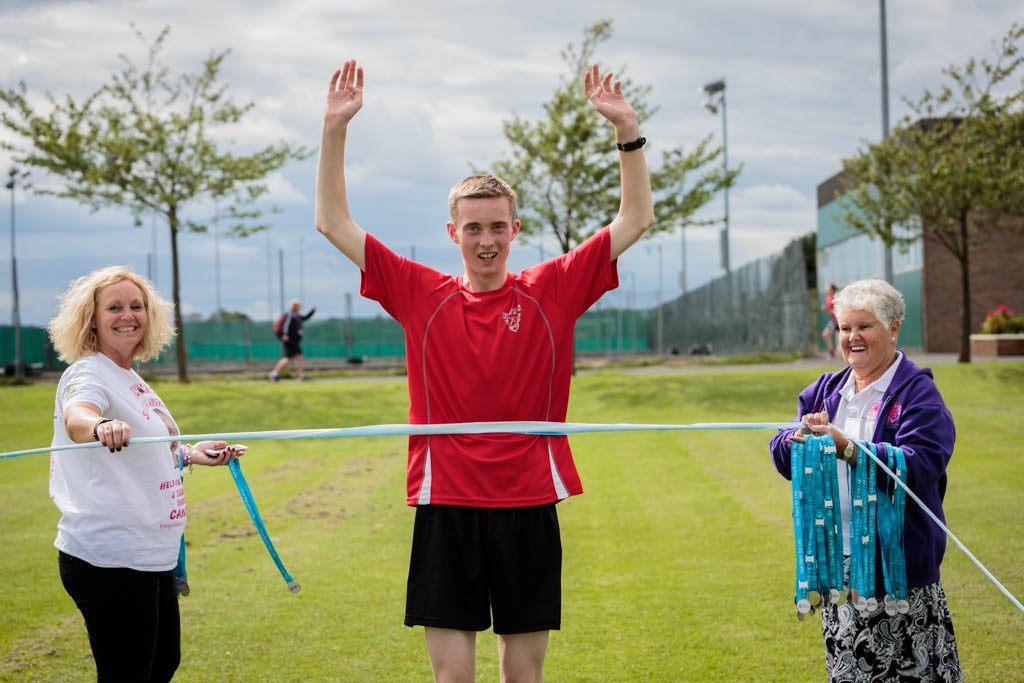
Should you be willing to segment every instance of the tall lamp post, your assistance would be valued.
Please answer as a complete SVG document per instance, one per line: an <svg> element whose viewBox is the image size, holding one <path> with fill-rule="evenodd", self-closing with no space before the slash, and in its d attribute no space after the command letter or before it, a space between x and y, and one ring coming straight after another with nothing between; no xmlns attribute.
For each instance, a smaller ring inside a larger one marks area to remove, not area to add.
<svg viewBox="0 0 1024 683"><path fill-rule="evenodd" d="M723 169L726 175L728 174L727 133L726 86L724 78L703 85L702 91L704 98L703 107L713 114L717 114L720 107L722 115ZM721 234L721 261L723 269L729 274L730 270L729 237L730 220L729 209L729 189L727 185L723 188L724 196L724 228Z"/></svg>
<svg viewBox="0 0 1024 683"><path fill-rule="evenodd" d="M687 261L686 228L686 221L683 220L680 227L681 241L681 267L679 277L679 286L684 297L687 293ZM678 190L680 201L683 201L685 197L684 179L681 177ZM677 149L673 150L673 155L682 161L684 155L682 149Z"/></svg>
<svg viewBox="0 0 1024 683"><path fill-rule="evenodd" d="M889 110L888 58L887 53L887 35L886 0L880 0L880 51L881 85L882 129L883 139L888 138L890 133ZM884 279L892 285L894 281L892 246L884 245ZM890 225L885 225L884 228L888 229Z"/></svg>
<svg viewBox="0 0 1024 683"><path fill-rule="evenodd" d="M9 179L4 186L11 191L10 202L11 262L13 307L12 314L12 324L14 328L15 354L15 376L20 379L24 377L24 365L21 332L18 285L15 249L16 238L15 209L15 189L20 186L24 191L32 187L28 180L30 172L26 170L20 170L13 165L8 172Z"/></svg>

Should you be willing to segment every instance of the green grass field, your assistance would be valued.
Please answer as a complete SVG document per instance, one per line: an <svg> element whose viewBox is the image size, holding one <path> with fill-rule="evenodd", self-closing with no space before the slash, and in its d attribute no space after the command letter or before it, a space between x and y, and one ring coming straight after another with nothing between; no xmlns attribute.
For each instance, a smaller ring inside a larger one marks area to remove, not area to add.
<svg viewBox="0 0 1024 683"><path fill-rule="evenodd" d="M820 681L825 675L817 620L797 622L792 603L793 566L789 484L774 471L767 452L767 431L598 433L571 437L586 494L559 505L564 547L563 629L551 637L545 677L551 681ZM405 576L413 514L404 504L404 438L251 442L243 467L283 561L304 588L298 596L289 593L256 535L226 469L199 468L187 479L190 596L181 600L183 656L178 681L427 681L431 678L421 630L403 627ZM959 440L949 472L946 512L952 530L1018 598L1024 597L1024 466L1019 450L1024 423L1024 362L935 367L937 381L957 421ZM58 514L47 494L48 459L44 454L0 462L0 681L95 680L82 619L60 584L53 541ZM782 369L664 374L593 373L575 379L569 420L588 422L778 421L793 418L796 395L819 371ZM186 433L243 431L406 422L405 382L390 379L280 384L222 381L155 385ZM1021 651L1024 617L951 542L942 568L967 681L1024 680ZM52 435L53 385L0 388L0 451L47 445ZM497 680L495 639L489 632L478 639L479 680Z"/></svg>

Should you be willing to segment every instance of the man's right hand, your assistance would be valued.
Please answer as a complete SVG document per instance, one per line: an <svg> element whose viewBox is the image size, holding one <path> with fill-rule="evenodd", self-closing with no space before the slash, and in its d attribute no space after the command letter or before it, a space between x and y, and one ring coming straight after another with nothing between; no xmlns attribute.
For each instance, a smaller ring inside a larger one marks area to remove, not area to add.
<svg viewBox="0 0 1024 683"><path fill-rule="evenodd" d="M348 60L341 69L336 70L331 77L327 99L324 119L325 127L345 127L360 109L362 105L363 77L363 69L357 65L355 60Z"/></svg>

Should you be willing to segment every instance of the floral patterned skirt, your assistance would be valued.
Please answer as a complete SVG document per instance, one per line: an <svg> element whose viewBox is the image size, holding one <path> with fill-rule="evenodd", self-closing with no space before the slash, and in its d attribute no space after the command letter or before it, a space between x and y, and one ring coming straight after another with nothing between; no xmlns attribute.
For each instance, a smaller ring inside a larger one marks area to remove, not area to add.
<svg viewBox="0 0 1024 683"><path fill-rule="evenodd" d="M896 681L909 681L962 683L963 678L948 604L940 581L926 586L910 589L911 611L907 614L887 615L882 607L863 618L850 604L822 606L821 617L828 677L832 683L868 683Z"/></svg>

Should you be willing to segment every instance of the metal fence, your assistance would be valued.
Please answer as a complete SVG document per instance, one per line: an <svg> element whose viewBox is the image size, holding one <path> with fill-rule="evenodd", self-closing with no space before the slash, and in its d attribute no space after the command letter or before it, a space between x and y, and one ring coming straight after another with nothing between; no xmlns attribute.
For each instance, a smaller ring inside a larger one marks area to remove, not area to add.
<svg viewBox="0 0 1024 683"><path fill-rule="evenodd" d="M796 240L781 252L749 263L736 270L654 310L648 320L648 334L657 346L659 324L661 329L661 345L665 353L694 353L808 352L815 348L816 294L809 284L807 250L803 240Z"/></svg>
<svg viewBox="0 0 1024 683"><path fill-rule="evenodd" d="M796 240L779 253L754 261L719 279L674 300L647 310L635 310L636 293L611 292L577 321L574 347L578 354L717 353L808 352L816 348L817 303L806 240ZM309 359L399 359L405 356L404 337L399 324L387 316L368 318L314 320L304 326L303 353ZM280 343L273 333L271 321L232 320L184 323L189 364L227 363L261 365L273 362L281 355ZM62 369L42 327L22 327L23 355L27 365L48 370ZM14 360L14 329L0 325L0 363L6 365ZM172 344L155 363L160 367L176 364L176 347Z"/></svg>
<svg viewBox="0 0 1024 683"><path fill-rule="evenodd" d="M303 355L309 359L399 359L405 356L404 334L398 323L388 317L315 320L303 326ZM244 320L184 322L187 355L190 365L217 364L258 365L271 363L281 356L281 342L274 336L271 321ZM649 311L605 309L586 313L577 323L575 347L578 354L646 353L648 349ZM25 365L44 370L59 370L66 366L57 359L44 329L24 325L21 329ZM0 364L13 363L15 351L13 326L0 326ZM155 366L172 366L176 364L175 341L162 353Z"/></svg>

